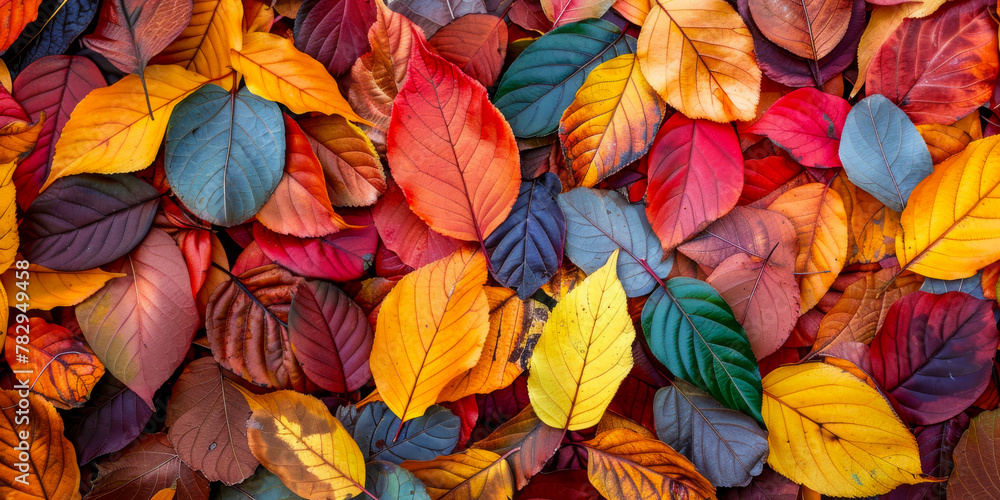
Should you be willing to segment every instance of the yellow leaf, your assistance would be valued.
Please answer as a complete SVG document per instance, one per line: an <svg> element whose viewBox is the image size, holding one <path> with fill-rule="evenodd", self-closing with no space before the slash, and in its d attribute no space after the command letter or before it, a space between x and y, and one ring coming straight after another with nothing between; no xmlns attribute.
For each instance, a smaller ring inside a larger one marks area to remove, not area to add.
<svg viewBox="0 0 1000 500"><path fill-rule="evenodd" d="M593 439L583 443L588 449L587 471L590 481L603 496L613 500L665 498L715 499L715 487L699 473L688 459L660 440L647 438L629 429L616 429L600 433Z"/></svg>
<svg viewBox="0 0 1000 500"><path fill-rule="evenodd" d="M30 393L23 399L17 390L0 390L0 443L4 443L0 449L0 498L7 500L79 500L80 470L76 462L77 458L72 444L65 438L62 419L53 406L39 396ZM29 420L25 423L23 413L17 414L21 400L30 409ZM16 463L28 463L27 471L19 468ZM19 436L18 432L29 432L28 440ZM22 453L28 456L28 460L21 460ZM23 451L15 449L22 446Z"/></svg>
<svg viewBox="0 0 1000 500"><path fill-rule="evenodd" d="M172 65L156 65L147 67L144 73L153 112L148 114L145 94L138 75L128 75L111 86L93 90L78 103L64 127L56 145L50 173L42 189L47 187L58 178L81 173L98 173L107 174L133 172L148 167L154 160L163 139L172 109L188 95L209 80L203 76Z"/></svg>
<svg viewBox="0 0 1000 500"><path fill-rule="evenodd" d="M300 114L314 111L329 115L338 114L353 121L370 124L353 111L338 89L337 83L322 64L295 48L291 40L269 33L248 33L244 36L242 49L231 49L233 68L244 76L247 86L254 94L286 105L293 113Z"/></svg>
<svg viewBox="0 0 1000 500"><path fill-rule="evenodd" d="M651 9L640 32L636 54L642 71L648 81L667 103L691 119L703 118L719 122L754 119L760 95L761 72L756 63L751 35L739 14L724 0L650 0Z"/></svg>
<svg viewBox="0 0 1000 500"><path fill-rule="evenodd" d="M665 104L643 75L633 54L625 54L604 62L591 72L560 120L559 137L577 184L589 187L638 159L649 149L666 109Z"/></svg>
<svg viewBox="0 0 1000 500"><path fill-rule="evenodd" d="M127 276L121 273L108 273L98 268L84 271L60 272L37 265L31 264L26 270L8 269L0 278L4 287L12 292L9 296L8 305L13 308L18 301L14 297L18 282L27 282L27 293L30 298L30 309L47 310L57 307L76 305L97 291L108 281L113 278ZM18 275L25 279L17 279Z"/></svg>
<svg viewBox="0 0 1000 500"><path fill-rule="evenodd" d="M158 55L150 62L154 64L175 64L213 79L219 78L231 72L230 65L230 49L241 49L242 40L243 4L241 0L194 0L192 18L187 27Z"/></svg>
<svg viewBox="0 0 1000 500"><path fill-rule="evenodd" d="M915 187L901 216L902 235L896 239L896 255L903 268L931 278L950 280L970 277L983 267L1000 259L1000 136L992 136L971 143L962 153L949 158L937 166L933 172Z"/></svg>
<svg viewBox="0 0 1000 500"><path fill-rule="evenodd" d="M628 309L625 293L616 273L618 254L617 249L608 259L607 263L588 277L567 294L552 311L530 361L528 384L529 398L539 418L548 425L560 429L576 430L588 428L598 423L621 383L633 366L631 346L636 334Z"/></svg>
<svg viewBox="0 0 1000 500"><path fill-rule="evenodd" d="M898 299L919 289L922 279L911 273L895 276L900 268L894 267L871 273L847 286L840 298L821 320L812 351L827 353L837 348L839 344L854 342L869 344L881 327L891 305Z"/></svg>
<svg viewBox="0 0 1000 500"><path fill-rule="evenodd" d="M893 5L877 5L872 9L870 19L860 39L857 51L858 57L858 77L849 97L854 98L863 86L865 81L868 68L872 60L883 44L909 14L917 10L919 4L910 2Z"/></svg>
<svg viewBox="0 0 1000 500"><path fill-rule="evenodd" d="M837 278L846 261L849 239L847 214L841 197L836 191L821 183L811 183L791 189L774 201L768 208L785 216L791 221L797 234L798 248L795 271L801 273L798 277L800 289L800 311L805 312L815 306Z"/></svg>
<svg viewBox="0 0 1000 500"><path fill-rule="evenodd" d="M0 86L3 86L8 92L12 92L12 79L9 70L4 62L0 59Z"/></svg>
<svg viewBox="0 0 1000 500"><path fill-rule="evenodd" d="M427 265L403 277L383 300L378 315L370 362L372 374L381 397L392 411L404 421L421 416L427 408L435 403L439 394L450 381L476 365L490 329L489 306L484 286L487 276L484 253L463 248L447 257Z"/></svg>
<svg viewBox="0 0 1000 500"><path fill-rule="evenodd" d="M43 127L46 118L44 110L38 121L34 123L19 121L12 121L0 129L0 184L5 184L10 181L17 162L28 156L36 144Z"/></svg>
<svg viewBox="0 0 1000 500"><path fill-rule="evenodd" d="M364 492L365 470L364 456L350 434L321 401L311 396L288 390L282 390L261 395L255 395L236 385L243 394L253 412L247 423L247 435L252 453L264 467L278 476L285 485L295 493L307 499L345 499Z"/></svg>
<svg viewBox="0 0 1000 500"><path fill-rule="evenodd" d="M427 493L432 500L462 500L466 499L489 500L508 500L513 497L513 481L509 465L503 457L490 451L472 448L463 452L439 457L428 461L405 461L400 465L415 475L427 487Z"/></svg>
<svg viewBox="0 0 1000 500"><path fill-rule="evenodd" d="M485 287L490 310L489 314L490 330L482 352L477 363L472 369L450 381L438 397L438 401L456 401L464 397L475 394L486 394L509 386L524 370L531 355L530 346L534 345L548 316L548 309L543 305L533 300L521 301L513 290L497 287Z"/></svg>
<svg viewBox="0 0 1000 500"><path fill-rule="evenodd" d="M12 181L0 186L0 270L6 270L12 265L15 259L19 243L19 235L17 226L16 213L17 212L15 188Z"/></svg>
<svg viewBox="0 0 1000 500"><path fill-rule="evenodd" d="M915 0L918 8L912 12L908 14L908 18L921 18L929 16L934 13L945 3L953 0Z"/></svg>
<svg viewBox="0 0 1000 500"><path fill-rule="evenodd" d="M899 485L924 482L916 440L879 392L844 369L825 363L806 363L779 367L762 380L764 395L762 413L767 428L770 451L767 463L777 472L824 495L850 497L874 496L886 493Z"/></svg>

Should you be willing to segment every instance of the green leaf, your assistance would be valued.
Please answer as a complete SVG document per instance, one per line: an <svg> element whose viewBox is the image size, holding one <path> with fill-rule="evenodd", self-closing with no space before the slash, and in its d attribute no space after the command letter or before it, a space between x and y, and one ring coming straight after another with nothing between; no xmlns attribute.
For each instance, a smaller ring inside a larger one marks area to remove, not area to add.
<svg viewBox="0 0 1000 500"><path fill-rule="evenodd" d="M227 226L237 225L253 217L276 189L283 173L285 149L284 126L280 109L275 103L252 94L245 87L234 95L215 85L207 84L179 103L170 118L166 133L165 172L172 190L194 214L212 223Z"/></svg>
<svg viewBox="0 0 1000 500"><path fill-rule="evenodd" d="M636 39L625 35L612 23L598 19L587 19L582 21L561 26L545 34L523 51L503 75L493 102L507 119L517 137L538 137L556 132L563 112L571 104L590 71L602 63L619 55L635 53Z"/></svg>
<svg viewBox="0 0 1000 500"><path fill-rule="evenodd" d="M708 284L699 280L678 276L666 282L665 287L655 290L644 306L641 316L642 327L651 351L656 358L674 374L707 392L724 405L743 412L763 423L761 414L762 396L761 377L746 333L723 298Z"/></svg>

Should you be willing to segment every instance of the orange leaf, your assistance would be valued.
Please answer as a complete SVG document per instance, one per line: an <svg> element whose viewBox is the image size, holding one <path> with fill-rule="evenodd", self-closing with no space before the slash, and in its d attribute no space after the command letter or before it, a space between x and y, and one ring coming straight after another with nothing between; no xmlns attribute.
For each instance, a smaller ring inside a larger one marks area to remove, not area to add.
<svg viewBox="0 0 1000 500"><path fill-rule="evenodd" d="M490 102L484 87L450 63L432 53L423 43L414 44L406 82L394 102L388 134L388 161L396 181L403 190L412 209L434 230L457 239L482 242L507 216L517 197L520 185L520 169L517 145L510 127L502 115Z"/></svg>
<svg viewBox="0 0 1000 500"><path fill-rule="evenodd" d="M36 19L41 0L5 0L0 3L0 17L3 21L0 24L0 53L6 51L17 38L25 27Z"/></svg>
<svg viewBox="0 0 1000 500"><path fill-rule="evenodd" d="M230 72L230 49L240 49L243 40L242 23L244 13L243 2L239 0L194 0L193 11L189 24L160 54L153 58L150 64L175 64L213 79L222 77Z"/></svg>
<svg viewBox="0 0 1000 500"><path fill-rule="evenodd" d="M300 123L308 141L320 163L326 180L326 188L331 202L336 206L358 207L372 205L386 190L386 180L381 161L373 144L361 129L339 116L317 116L301 119Z"/></svg>
<svg viewBox="0 0 1000 500"><path fill-rule="evenodd" d="M291 40L268 33L246 33L241 50L231 49L232 67L244 76L248 88L256 95L284 104L294 113L299 114L314 111L326 114L338 114L355 121L369 123L354 112L338 90L337 83L322 64L309 56L295 49Z"/></svg>
<svg viewBox="0 0 1000 500"><path fill-rule="evenodd" d="M14 293L18 282L27 282L27 290L23 290L30 296L30 309L48 310L56 307L76 305L97 291L113 278L126 276L121 273L108 273L98 268L84 271L65 272L55 271L38 265L30 264L26 270L9 269L0 277L4 288L11 290L8 300L9 307L15 307L19 301L15 300ZM24 279L16 279L19 275Z"/></svg>
<svg viewBox="0 0 1000 500"><path fill-rule="evenodd" d="M443 389L438 397L438 401L456 401L464 397L475 394L486 394L509 386L526 368L534 346L541 333L541 329L548 317L548 309L534 300L521 301L513 290L497 287L485 287L490 309L490 331L478 362L472 369L454 379Z"/></svg>
<svg viewBox="0 0 1000 500"><path fill-rule="evenodd" d="M588 449L587 471L590 481L604 497L618 499L661 498L678 498L701 499L715 498L715 489L710 482L698 473L691 462L662 441L646 438L631 430L618 429L598 434L594 439L583 443Z"/></svg>
<svg viewBox="0 0 1000 500"><path fill-rule="evenodd" d="M553 27L555 27L589 18L599 18L604 15L614 2L614 0L541 0L541 6L547 18L553 23Z"/></svg>
<svg viewBox="0 0 1000 500"><path fill-rule="evenodd" d="M352 226L333 210L323 174L323 169L310 146L310 142L300 127L287 115L283 114L285 129L285 171L275 191L259 211L256 217L264 226L273 231L303 238L324 236Z"/></svg>
<svg viewBox="0 0 1000 500"><path fill-rule="evenodd" d="M650 0L651 9L640 32L636 54L643 74L666 102L691 119L704 118L719 122L754 119L760 95L761 73L754 56L752 37L743 20L733 8L723 0Z"/></svg>
<svg viewBox="0 0 1000 500"><path fill-rule="evenodd" d="M476 365L489 331L489 304L483 286L487 278L484 253L463 248L450 256L421 268L403 277L384 299L378 315L370 362L372 374L381 396L392 411L404 421L421 416L427 408L436 402L439 394L451 380Z"/></svg>
<svg viewBox="0 0 1000 500"><path fill-rule="evenodd" d="M812 183L789 190L772 203L767 209L783 214L791 221L796 231L799 249L795 267L796 272L801 273L798 278L801 296L800 301L800 311L807 311L817 304L822 296L827 292L843 268L846 260L848 247L848 225L847 215L841 196L824 184Z"/></svg>
<svg viewBox="0 0 1000 500"><path fill-rule="evenodd" d="M76 456L73 446L63 435L64 429L62 420L55 408L42 398L31 394L23 397L15 390L0 390L0 486L0 498L15 500L79 500L80 470L76 463ZM18 418L19 403L30 409L30 423L25 421L23 414ZM27 385L24 380L17 379L15 389L22 385Z"/></svg>
<svg viewBox="0 0 1000 500"><path fill-rule="evenodd" d="M854 342L869 344L881 327L891 305L898 299L919 289L922 280L918 276L911 273L895 276L900 268L894 267L867 274L864 278L851 283L844 291L841 297L822 319L812 350L813 353L833 351L841 343Z"/></svg>
<svg viewBox="0 0 1000 500"><path fill-rule="evenodd" d="M513 482L509 465L501 456L490 451L471 448L463 452L444 456L427 461L405 461L400 465L415 475L427 487L427 493L432 500L447 499L451 500L466 499L493 500L507 500L513 497Z"/></svg>
<svg viewBox="0 0 1000 500"><path fill-rule="evenodd" d="M32 317L27 324L12 325L6 340L5 353L8 363L13 366L32 371L30 384L32 392L43 396L57 408L64 409L81 406L89 399L91 391L105 372L104 366L89 347L79 338L62 326L48 323L40 318ZM22 347L14 341L27 331L30 341ZM19 361L21 352L27 349L28 362Z"/></svg>

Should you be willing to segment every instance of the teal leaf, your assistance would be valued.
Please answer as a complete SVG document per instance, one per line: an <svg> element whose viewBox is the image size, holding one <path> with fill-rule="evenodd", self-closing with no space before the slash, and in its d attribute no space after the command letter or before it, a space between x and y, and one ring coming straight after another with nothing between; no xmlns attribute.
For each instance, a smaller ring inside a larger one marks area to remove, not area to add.
<svg viewBox="0 0 1000 500"><path fill-rule="evenodd" d="M362 409L354 426L353 435L367 461L378 460L399 464L406 460L431 460L438 456L450 454L458 443L461 427L461 420L450 411L440 406L435 405L428 408L423 416L404 422L400 431L401 420L382 402L378 401L367 405Z"/></svg>
<svg viewBox="0 0 1000 500"><path fill-rule="evenodd" d="M281 112L277 104L252 94L245 88L234 94L208 83L178 104L171 116L166 133L165 172L172 190L195 215L214 224L229 226L240 224L256 214L275 190L284 170L285 138Z"/></svg>
<svg viewBox="0 0 1000 500"><path fill-rule="evenodd" d="M684 277L677 277L667 281L664 288L659 288L649 297L641 313L642 328L652 354L676 376L707 392L725 406L746 413L761 423L762 389L760 373L746 333L735 317L730 307L712 287L703 281Z"/></svg>
<svg viewBox="0 0 1000 500"><path fill-rule="evenodd" d="M519 137L534 137L548 135L557 131L562 114L571 103L590 72L601 63L620 55L635 53L636 40L626 35L610 22L598 19L586 19L581 21L560 26L547 33L534 42L518 56L501 78L494 100L496 106L509 122L515 135Z"/></svg>
<svg viewBox="0 0 1000 500"><path fill-rule="evenodd" d="M382 461L371 461L366 464L366 489L377 498L381 500L430 500L424 484L410 472L394 463ZM363 494L354 498L371 498L367 495Z"/></svg>

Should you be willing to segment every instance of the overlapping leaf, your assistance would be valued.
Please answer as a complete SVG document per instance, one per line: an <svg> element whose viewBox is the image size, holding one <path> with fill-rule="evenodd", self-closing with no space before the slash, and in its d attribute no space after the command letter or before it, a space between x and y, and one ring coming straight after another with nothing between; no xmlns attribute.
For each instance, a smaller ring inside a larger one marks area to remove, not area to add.
<svg viewBox="0 0 1000 500"><path fill-rule="evenodd" d="M635 337L635 331L627 311L626 295L616 275L619 254L616 250L608 259L606 263L567 294L552 311L531 360L528 382L529 397L536 413L542 422L557 429L579 430L594 426L600 419L621 382L632 368L631 345ZM571 351L564 346L573 346Z"/></svg>
<svg viewBox="0 0 1000 500"><path fill-rule="evenodd" d="M0 456L0 494L7 498L14 498L30 500L43 500L53 498L80 500L80 470L75 465L74 447L63 435L63 422L56 410L41 397L33 395L22 396L15 390L1 390L0 395L0 438L5 450ZM19 401L25 401L31 411L29 419L25 421L23 411L19 418L17 412ZM27 461L18 457L22 453L28 456ZM30 431L24 426L30 422Z"/></svg>
<svg viewBox="0 0 1000 500"><path fill-rule="evenodd" d="M105 371L104 366L84 342L64 327L46 322L41 318L31 318L24 324L12 325L5 342L5 354L9 365L27 371L31 391L43 397L55 407L63 410L83 405L89 398L91 392ZM30 342L24 343L15 342L26 334ZM26 352L27 358L21 357Z"/></svg>

